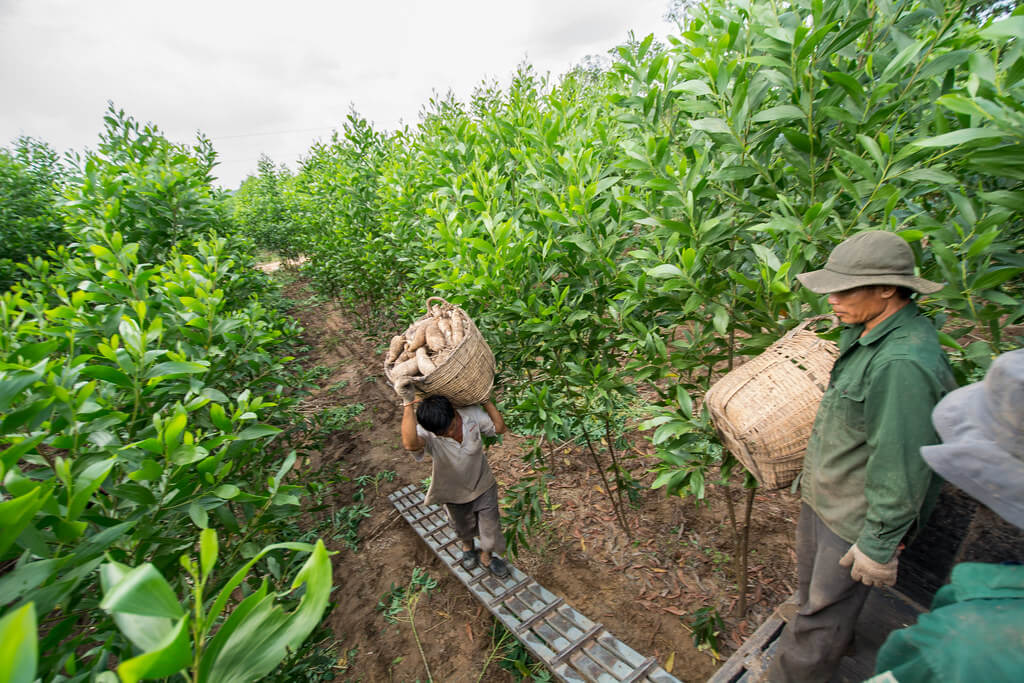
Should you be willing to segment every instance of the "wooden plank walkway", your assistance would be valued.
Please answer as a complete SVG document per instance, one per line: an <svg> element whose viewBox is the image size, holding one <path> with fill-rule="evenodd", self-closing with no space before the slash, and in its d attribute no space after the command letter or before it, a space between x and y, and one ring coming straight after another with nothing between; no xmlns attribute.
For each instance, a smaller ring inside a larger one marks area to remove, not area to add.
<svg viewBox="0 0 1024 683"><path fill-rule="evenodd" d="M614 683L621 682L678 683L678 679L661 668L654 658L645 658L613 636L600 624L592 621L509 563L509 577L500 580L480 565L469 573L460 566L461 548L442 506L424 504L424 492L417 486L409 485L391 494L388 498L417 533L459 579L526 648L560 680L571 683Z"/></svg>
<svg viewBox="0 0 1024 683"><path fill-rule="evenodd" d="M854 683L865 680L873 675L877 652L888 635L892 631L915 623L921 607L893 589L875 589L870 592L855 628L855 639L853 651L849 652L841 659L839 668L830 683ZM751 683L759 680L761 674L777 650L777 640L787 622L783 615L786 605L796 605L796 596L793 595L770 615L761 626L757 629L710 679L707 683Z"/></svg>

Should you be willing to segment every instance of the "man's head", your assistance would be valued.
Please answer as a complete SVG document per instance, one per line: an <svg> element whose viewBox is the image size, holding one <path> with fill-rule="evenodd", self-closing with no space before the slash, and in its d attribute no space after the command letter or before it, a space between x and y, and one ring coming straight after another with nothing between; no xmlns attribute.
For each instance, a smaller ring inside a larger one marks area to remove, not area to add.
<svg viewBox="0 0 1024 683"><path fill-rule="evenodd" d="M912 292L909 288L886 285L866 285L846 290L829 293L828 302L842 323L853 325L860 324L872 327L893 312L903 307L910 299Z"/></svg>
<svg viewBox="0 0 1024 683"><path fill-rule="evenodd" d="M857 233L836 246L823 269L797 275L798 280L811 291L820 294L830 294L852 290L870 285L885 285L904 288L926 294L939 291L943 285L915 276L915 261L912 249L906 241L896 233L875 230Z"/></svg>
<svg viewBox="0 0 1024 683"><path fill-rule="evenodd" d="M430 396L420 402L416 412L417 421L427 430L439 436L447 436L457 419L457 414L449 399L443 396Z"/></svg>

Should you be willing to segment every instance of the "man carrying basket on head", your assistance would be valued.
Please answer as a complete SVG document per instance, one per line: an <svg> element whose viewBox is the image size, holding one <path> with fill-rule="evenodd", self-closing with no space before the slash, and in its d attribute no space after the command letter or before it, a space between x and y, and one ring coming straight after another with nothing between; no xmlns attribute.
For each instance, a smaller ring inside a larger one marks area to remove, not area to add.
<svg viewBox="0 0 1024 683"><path fill-rule="evenodd" d="M502 434L507 430L503 418L490 399L481 405L455 408L445 396L432 396L417 400L410 378L402 378L395 382L395 391L403 401L401 435L403 448L417 454L425 448L432 460L432 479L425 500L426 504L444 504L456 533L462 544L461 566L468 572L476 567L478 562L500 579L509 575L508 566L494 553L504 553L506 546L500 523L497 483L490 469L481 437ZM480 537L480 551L474 550L474 539Z"/></svg>
<svg viewBox="0 0 1024 683"><path fill-rule="evenodd" d="M920 447L939 442L930 419L935 404L957 385L931 320L920 314L911 293L937 293L943 286L915 276L913 250L898 234L882 231L865 231L848 238L834 249L823 269L798 275L799 282L815 293L828 295L828 302L845 327L839 342L840 353L818 410L806 453L800 482L803 502L797 531L798 607L779 639L778 651L765 674L768 681L828 681L853 639L854 626L871 586L890 586L896 583L899 549L924 522L941 484L920 456Z"/></svg>

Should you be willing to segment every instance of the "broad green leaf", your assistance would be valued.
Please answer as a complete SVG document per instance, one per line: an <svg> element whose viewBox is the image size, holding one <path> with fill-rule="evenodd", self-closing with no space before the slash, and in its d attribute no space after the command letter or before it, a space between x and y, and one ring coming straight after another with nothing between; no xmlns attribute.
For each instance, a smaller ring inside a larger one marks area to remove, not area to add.
<svg viewBox="0 0 1024 683"><path fill-rule="evenodd" d="M281 429L265 424L256 424L248 427L238 434L236 438L239 440L251 440L275 435L281 432Z"/></svg>
<svg viewBox="0 0 1024 683"><path fill-rule="evenodd" d="M168 583L152 564L146 563L128 571L106 591L99 607L109 612L178 619L182 617L184 613L173 591Z"/></svg>
<svg viewBox="0 0 1024 683"><path fill-rule="evenodd" d="M1024 211L1024 193L1000 190L989 192L979 192L979 196L983 199L994 204L1018 211Z"/></svg>
<svg viewBox="0 0 1024 683"><path fill-rule="evenodd" d="M1024 270L1020 268L1005 267L987 271L978 275L971 283L971 287L976 291L984 290L996 287L1020 275Z"/></svg>
<svg viewBox="0 0 1024 683"><path fill-rule="evenodd" d="M52 577L60 567L60 560L52 559L32 561L8 571L0 579L0 604L8 605L20 599L29 591L39 586Z"/></svg>
<svg viewBox="0 0 1024 683"><path fill-rule="evenodd" d="M159 479L163 475L164 471L163 467L155 460L148 458L141 463L140 468L127 476L134 481L151 481Z"/></svg>
<svg viewBox="0 0 1024 683"><path fill-rule="evenodd" d="M721 335L725 335L728 330L729 319L730 319L728 312L723 306L716 304L712 306L713 327Z"/></svg>
<svg viewBox="0 0 1024 683"><path fill-rule="evenodd" d="M240 491L239 487L231 484L222 484L216 488L213 492L214 495L220 498L227 499L231 499L239 495Z"/></svg>
<svg viewBox="0 0 1024 683"><path fill-rule="evenodd" d="M942 332L938 332L939 341L943 345L957 350L962 352L963 348L953 337L946 333Z"/></svg>
<svg viewBox="0 0 1024 683"><path fill-rule="evenodd" d="M966 128L936 136L914 141L910 144L916 147L926 148L954 146L981 140L989 140L1003 137L1004 133L998 130L985 128Z"/></svg>
<svg viewBox="0 0 1024 683"><path fill-rule="evenodd" d="M206 372L209 365L208 361L191 362L177 361L168 361L156 365L151 368L144 374L147 379L159 377L172 376L186 374L194 374Z"/></svg>
<svg viewBox="0 0 1024 683"><path fill-rule="evenodd" d="M703 118L690 121L691 126L695 129L711 133L718 133L731 134L731 131L726 121L720 118Z"/></svg>
<svg viewBox="0 0 1024 683"><path fill-rule="evenodd" d="M676 403L681 413L688 416L692 415L693 411L693 406L691 397L684 387L680 385L676 389Z"/></svg>
<svg viewBox="0 0 1024 683"><path fill-rule="evenodd" d="M0 469L0 479L5 476L7 471L14 467L21 457L28 453L48 436L45 432L31 437L18 440L13 440L15 437L11 437L13 442L0 452L0 463L2 463L2 469Z"/></svg>
<svg viewBox="0 0 1024 683"><path fill-rule="evenodd" d="M928 61L921 70L920 77L924 79L939 75L943 75L948 71L966 62L971 54L971 50L956 50L940 55Z"/></svg>
<svg viewBox="0 0 1024 683"><path fill-rule="evenodd" d="M35 605L31 602L20 608L14 610L0 618L0 681L7 683L33 683L36 679L38 652L38 641Z"/></svg>
<svg viewBox="0 0 1024 683"><path fill-rule="evenodd" d="M757 123L806 118L806 114L799 108L790 104L785 104L768 108L759 112L752 117L751 121Z"/></svg>
<svg viewBox="0 0 1024 683"><path fill-rule="evenodd" d="M637 428L640 431L647 431L666 423L675 419L675 417L671 415L661 415L646 420L639 424Z"/></svg>
<svg viewBox="0 0 1024 683"><path fill-rule="evenodd" d="M197 527L201 529L205 529L209 526L208 511L197 501L192 501L189 506L187 511L190 518Z"/></svg>
<svg viewBox="0 0 1024 683"><path fill-rule="evenodd" d="M319 622L328 603L332 585L331 563L323 542L318 540L314 550L292 583L292 591L304 585L305 591L298 606L288 615L276 604L273 595L252 602L260 593L250 596L222 626L206 649L200 667L200 681L211 683L243 683L265 675L272 671L289 652L297 649Z"/></svg>
<svg viewBox="0 0 1024 683"><path fill-rule="evenodd" d="M746 166L727 166L715 172L713 177L718 180L732 181L733 180L741 180L755 176L759 173L756 169Z"/></svg>
<svg viewBox="0 0 1024 683"><path fill-rule="evenodd" d="M218 557L218 541L216 533L213 529L204 529L200 535L200 560L201 576L205 578L211 573Z"/></svg>
<svg viewBox="0 0 1024 683"><path fill-rule="evenodd" d="M18 348L9 354L8 359L12 361L20 358L25 363L38 363L61 345L61 341L57 340L49 340L51 341L28 343Z"/></svg>
<svg viewBox="0 0 1024 683"><path fill-rule="evenodd" d="M666 279L676 277L685 277L685 275L679 267L672 264L663 264L646 270L648 276L659 279Z"/></svg>
<svg viewBox="0 0 1024 683"><path fill-rule="evenodd" d="M685 92L699 96L711 95L714 93L704 80L687 80L671 88L672 92Z"/></svg>
<svg viewBox="0 0 1024 683"><path fill-rule="evenodd" d="M812 32L802 44L799 52L797 56L797 61L802 61L812 54L815 48L827 34L831 32L835 29L837 22L830 22Z"/></svg>
<svg viewBox="0 0 1024 683"><path fill-rule="evenodd" d="M95 462L83 471L74 481L74 493L68 506L67 517L72 520L76 520L83 512L89 501L105 480L116 463L114 457L107 460Z"/></svg>
<svg viewBox="0 0 1024 683"><path fill-rule="evenodd" d="M879 82L884 83L888 82L889 78L893 76L898 72L909 65L911 62L922 49L922 44L916 41L909 44L900 51L886 66L879 77Z"/></svg>
<svg viewBox="0 0 1024 683"><path fill-rule="evenodd" d="M36 513L49 499L51 491L40 485L28 493L0 503L0 558L15 542L21 533L31 522Z"/></svg>
<svg viewBox="0 0 1024 683"><path fill-rule="evenodd" d="M174 626L152 649L122 663L117 670L123 683L135 683L140 680L150 678L164 678L169 677L188 667L192 661L192 649L190 644L189 619L187 616L178 620Z"/></svg>
<svg viewBox="0 0 1024 683"><path fill-rule="evenodd" d="M113 613L112 616L119 629L136 647L145 652L156 648L174 628L174 620L166 617L147 616L125 613ZM105 594L133 569L129 566L115 562L110 562L102 565L99 570L101 588Z"/></svg>
<svg viewBox="0 0 1024 683"><path fill-rule="evenodd" d="M841 72L825 72L824 75L828 80L839 85L858 103L862 101L864 95L863 88L857 80L848 74Z"/></svg>
<svg viewBox="0 0 1024 683"><path fill-rule="evenodd" d="M94 365L85 367L81 370L81 374L108 382L120 386L128 388L132 387L133 383L131 379L121 371L109 366L101 365Z"/></svg>
<svg viewBox="0 0 1024 683"><path fill-rule="evenodd" d="M21 370L0 373L0 411L6 411L17 396L26 388L34 383L43 379L47 362L45 358L30 370Z"/></svg>
<svg viewBox="0 0 1024 683"><path fill-rule="evenodd" d="M980 116L986 119L991 119L994 117L982 108L973 100L957 94L948 94L940 97L936 100L939 105L956 112L970 116Z"/></svg>
<svg viewBox="0 0 1024 683"><path fill-rule="evenodd" d="M222 589L213 605L207 613L207 621L203 628L209 628L218 618L230 599L233 592L243 581L252 567L268 553L278 549L287 549L302 552L312 552L315 546L305 543L285 542L267 546L262 549L234 574L228 582Z"/></svg>
<svg viewBox="0 0 1024 683"><path fill-rule="evenodd" d="M998 21L983 29L978 33L982 37L991 40L1004 40L1012 38L1019 40L1024 36L1024 16L1014 16Z"/></svg>
<svg viewBox="0 0 1024 683"><path fill-rule="evenodd" d="M761 244L754 243L752 247L759 260L774 271L778 271L781 267L781 263L774 251L768 247Z"/></svg>
<svg viewBox="0 0 1024 683"><path fill-rule="evenodd" d="M230 421L227 417L224 409L219 403L212 403L210 406L210 414L211 420L217 428L224 432L230 433L232 430L232 425Z"/></svg>
<svg viewBox="0 0 1024 683"><path fill-rule="evenodd" d="M921 181L938 184L956 184L959 182L957 178L951 174L937 169L927 168L917 168L904 173L900 177L906 180L915 181Z"/></svg>
<svg viewBox="0 0 1024 683"><path fill-rule="evenodd" d="M865 135L859 134L856 137L861 146L865 149L875 162L878 168L880 169L885 167L885 161L881 149L876 140Z"/></svg>
<svg viewBox="0 0 1024 683"><path fill-rule="evenodd" d="M209 454L208 450L200 446L192 444L183 444L176 447L168 456L169 461L174 465L183 466L197 462L206 458Z"/></svg>
<svg viewBox="0 0 1024 683"><path fill-rule="evenodd" d="M185 412L176 412L172 417L163 424L160 436L161 443L168 448L172 448L180 442L181 436L187 425L188 417Z"/></svg>

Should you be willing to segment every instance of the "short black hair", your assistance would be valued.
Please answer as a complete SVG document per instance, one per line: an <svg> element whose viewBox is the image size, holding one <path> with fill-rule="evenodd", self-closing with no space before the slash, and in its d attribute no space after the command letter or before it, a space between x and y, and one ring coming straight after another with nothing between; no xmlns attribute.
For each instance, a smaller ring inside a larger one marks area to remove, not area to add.
<svg viewBox="0 0 1024 683"><path fill-rule="evenodd" d="M417 408L416 415L419 424L429 431L437 435L443 435L449 428L455 416L455 409L447 397L434 395L422 400Z"/></svg>
<svg viewBox="0 0 1024 683"><path fill-rule="evenodd" d="M916 292L912 288L904 286L897 286L897 295L903 300L911 300L914 296Z"/></svg>

